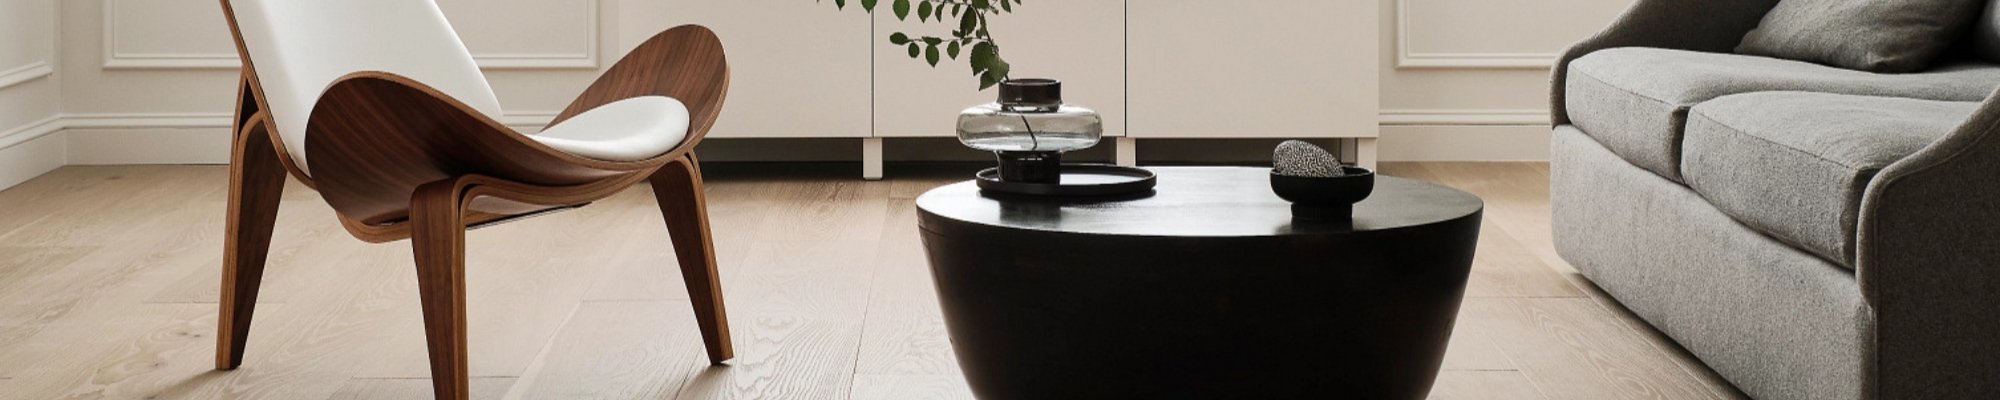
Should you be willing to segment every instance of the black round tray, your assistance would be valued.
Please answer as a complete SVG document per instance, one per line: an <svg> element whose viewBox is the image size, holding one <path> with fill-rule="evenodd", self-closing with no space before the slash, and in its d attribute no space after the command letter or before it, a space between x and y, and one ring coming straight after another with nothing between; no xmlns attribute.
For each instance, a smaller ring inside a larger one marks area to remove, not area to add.
<svg viewBox="0 0 2000 400"><path fill-rule="evenodd" d="M1138 193L1151 190L1155 186L1157 178L1153 172L1141 168L1094 164L1066 164L1062 166L1060 184L1008 182L1001 181L998 168L985 169L976 174L977 186L985 192L1038 196L1109 196Z"/></svg>

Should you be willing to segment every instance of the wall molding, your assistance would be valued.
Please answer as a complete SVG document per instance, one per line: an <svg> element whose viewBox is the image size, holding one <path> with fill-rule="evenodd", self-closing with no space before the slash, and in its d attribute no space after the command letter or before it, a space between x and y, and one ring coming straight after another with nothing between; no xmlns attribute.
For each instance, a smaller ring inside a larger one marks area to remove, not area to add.
<svg viewBox="0 0 2000 400"><path fill-rule="evenodd" d="M1550 125L1549 111L1540 109L1385 109L1381 111L1380 122L1382 126L1499 126Z"/></svg>
<svg viewBox="0 0 2000 400"><path fill-rule="evenodd" d="M53 66L46 61L38 61L19 67L0 71L0 89L2 89L51 76L54 72Z"/></svg>
<svg viewBox="0 0 2000 400"><path fill-rule="evenodd" d="M42 119L4 131L0 131L0 150L2 150L58 132L65 128L64 121L61 115L53 115Z"/></svg>
<svg viewBox="0 0 2000 400"><path fill-rule="evenodd" d="M1464 53L1444 52L1430 53L1414 51L1409 42L1411 21L1408 0L1397 0L1394 11L1396 59L1395 67L1403 69L1552 69L1559 54L1551 53L1509 52L1479 53Z"/></svg>
<svg viewBox="0 0 2000 400"><path fill-rule="evenodd" d="M104 69L241 69L241 62L237 53L134 53L120 52L117 47L118 27L115 5L119 0L104 0L102 6L102 60ZM585 50L576 54L476 53L472 56L480 69L514 69L537 70L564 69L597 69L601 67L601 44L603 32L602 0L588 0L587 27L590 34L586 35Z"/></svg>

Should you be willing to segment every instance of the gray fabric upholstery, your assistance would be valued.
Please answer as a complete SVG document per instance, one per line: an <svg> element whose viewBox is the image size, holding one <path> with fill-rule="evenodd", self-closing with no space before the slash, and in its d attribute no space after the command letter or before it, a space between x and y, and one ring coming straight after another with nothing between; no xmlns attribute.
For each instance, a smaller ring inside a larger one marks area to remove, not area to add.
<svg viewBox="0 0 2000 400"><path fill-rule="evenodd" d="M1884 1L1830 0L1783 0L1764 17L1757 28L1747 33L1736 52L1812 62L1865 71L1897 73L1912 72L1924 69L1970 26L1977 12L1984 7L1984 0L1906 0Z"/></svg>
<svg viewBox="0 0 2000 400"><path fill-rule="evenodd" d="M1851 272L1740 225L1685 187L1627 163L1572 126L1560 126L1553 132L1551 200L1555 245L1564 258L1623 305L1678 342L1745 393L1762 400L1863 399L1872 325L1868 308Z"/></svg>
<svg viewBox="0 0 2000 400"><path fill-rule="evenodd" d="M1692 108L1685 134L1682 174L1687 185L1723 212L1749 226L1845 266L1852 266L1856 227L1863 191L1878 171L1922 149L1970 117L1979 103L1937 101L1797 92L1764 92L1720 97Z"/></svg>
<svg viewBox="0 0 2000 400"><path fill-rule="evenodd" d="M1957 65L1917 74L1880 74L1835 68L1815 64L1764 57L1653 48L1617 48L1598 51L1573 61L1565 90L1569 120L1632 163L1667 178L1680 181L1681 137L1688 109L1698 103L1726 95L1767 91L1800 91L1976 102L2000 85L2000 65Z"/></svg>
<svg viewBox="0 0 2000 400"><path fill-rule="evenodd" d="M1637 0L1606 29L1564 50L1552 70L1552 86L1558 90L1551 90L1551 121L1557 125L1570 123L1565 90L1570 62L1599 50L1621 47L1647 47L1716 52L1728 52L1738 45L1746 32L1754 28L1762 18L1780 0Z"/></svg>
<svg viewBox="0 0 2000 400"><path fill-rule="evenodd" d="M1553 123L1552 208L1557 252L1628 307L1680 343L1745 392L1761 399L2000 399L2000 307L2000 237L2000 101L1987 93L1965 98L1891 95L1935 100L1982 101L1972 117L1921 150L1888 165L1869 180L1860 203L1851 271L1738 223L1690 189L1636 166L1601 145L1598 137L1617 133L1577 131L1569 107L1571 64L1584 56L1619 47L1651 47L1720 53L1730 51L1778 0L1639 0L1608 29L1567 49L1557 61L1550 96ZM1955 96L1992 89L1991 81L1960 71L1957 87L1924 88ZM2000 14L1989 14L1986 24L2000 26ZM1833 92L1858 95L1885 95L1881 93Z"/></svg>
<svg viewBox="0 0 2000 400"><path fill-rule="evenodd" d="M1882 399L2000 398L2000 329L2000 173L2000 100L1988 100L1961 126L1924 149L1884 169L1869 185L1861 206L1857 268L1860 286L1878 314L1878 354L1874 362Z"/></svg>
<svg viewBox="0 0 2000 400"><path fill-rule="evenodd" d="M1992 0L1987 3L1965 38L1961 39L1968 48L1970 52L1982 59L1991 62L2000 62L2000 7L1995 6L2000 0Z"/></svg>

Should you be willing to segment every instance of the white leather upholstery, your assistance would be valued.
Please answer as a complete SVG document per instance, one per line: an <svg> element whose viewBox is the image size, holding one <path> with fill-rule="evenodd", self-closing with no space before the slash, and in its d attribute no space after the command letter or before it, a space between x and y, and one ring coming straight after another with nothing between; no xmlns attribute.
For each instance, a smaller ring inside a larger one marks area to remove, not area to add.
<svg viewBox="0 0 2000 400"><path fill-rule="evenodd" d="M609 103L577 115L532 137L545 145L576 155L604 161L638 161L654 157L672 150L684 140L689 126L689 112L683 103L675 99L661 96L641 96Z"/></svg>
<svg viewBox="0 0 2000 400"><path fill-rule="evenodd" d="M309 172L304 149L307 121L320 95L337 78L357 71L383 71L405 76L435 88L491 117L501 115L499 102L472 57L433 0L231 0L235 18L253 62L277 130L294 162Z"/></svg>
<svg viewBox="0 0 2000 400"><path fill-rule="evenodd" d="M236 20L252 59L271 114L287 152L300 168L310 172L304 146L308 119L321 94L338 78L358 71L383 71L405 76L435 88L493 119L502 114L498 100L474 60L433 0L231 0ZM558 150L593 159L609 161L639 161L672 151L685 137L689 123L688 110L680 101L662 96L646 96L610 103L578 115L531 137Z"/></svg>

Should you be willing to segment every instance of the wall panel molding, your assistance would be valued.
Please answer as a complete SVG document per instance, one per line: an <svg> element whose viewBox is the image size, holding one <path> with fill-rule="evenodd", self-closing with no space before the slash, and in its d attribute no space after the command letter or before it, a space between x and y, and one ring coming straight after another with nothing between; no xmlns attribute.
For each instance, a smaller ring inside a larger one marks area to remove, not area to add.
<svg viewBox="0 0 2000 400"><path fill-rule="evenodd" d="M104 69L241 69L239 55L234 52L222 53L195 53L163 52L153 53L123 52L118 49L118 22L116 6L121 0L104 0L102 7L102 57ZM553 54L510 53L473 53L474 61L483 69L598 69L601 65L601 42L605 30L602 23L602 2L607 0L590 0L583 3L588 4L586 30L588 34L582 50L573 53Z"/></svg>
<svg viewBox="0 0 2000 400"><path fill-rule="evenodd" d="M1394 14L1396 67L1406 69L1550 69L1560 54L1552 53L1508 52L1476 53L1452 52L1423 52L1415 51L1409 42L1411 22L1410 0L1396 0Z"/></svg>
<svg viewBox="0 0 2000 400"><path fill-rule="evenodd" d="M54 72L53 66L46 61L39 61L11 69L0 70L0 89L5 89L9 87L51 76Z"/></svg>

